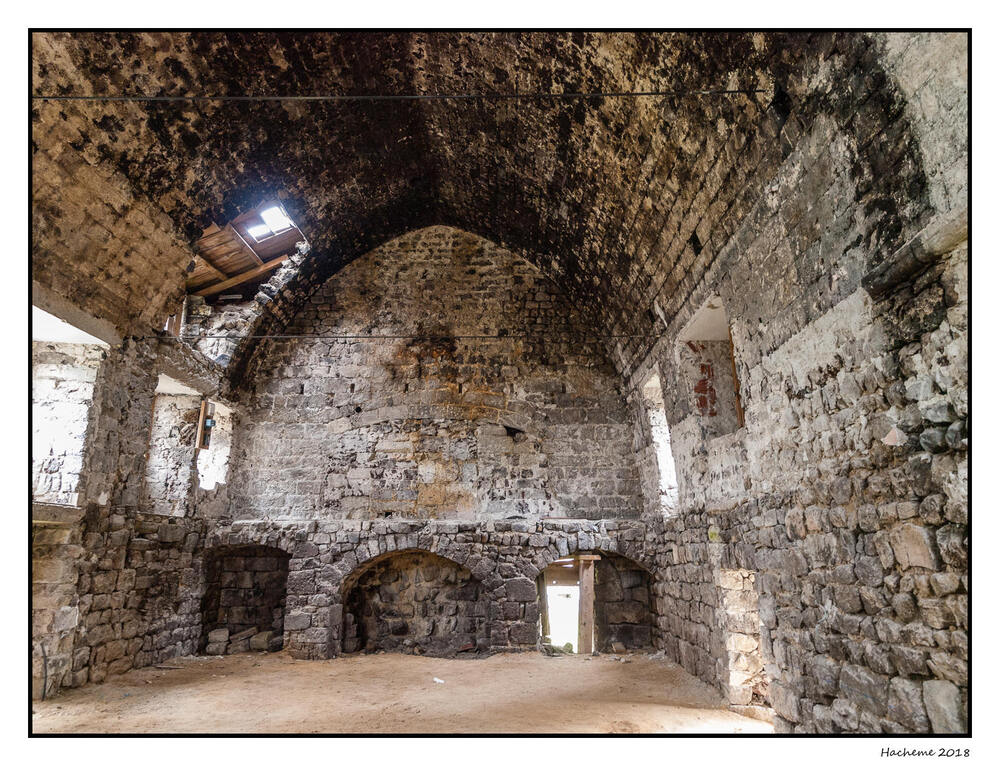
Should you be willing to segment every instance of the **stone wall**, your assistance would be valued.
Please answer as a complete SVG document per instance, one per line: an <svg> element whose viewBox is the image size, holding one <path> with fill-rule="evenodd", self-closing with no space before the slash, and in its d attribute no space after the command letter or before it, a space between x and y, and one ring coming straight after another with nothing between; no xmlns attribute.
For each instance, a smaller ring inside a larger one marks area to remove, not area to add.
<svg viewBox="0 0 1000 766"><path fill-rule="evenodd" d="M373 60L398 60L398 43L411 66L377 69L401 90L446 91L459 80L485 92L512 61L551 61L553 87L569 88L588 61L594 87L670 89L670 77L696 72L706 82L764 83L763 93L723 99L527 103L513 113L428 103L374 123L380 130L343 131L375 142L340 144L338 162L316 162L316 142L288 139L289 120L258 113L181 115L181 107L115 102L41 102L33 109L35 278L56 296L128 333L95 377L88 436L75 492L84 517L35 531L33 679L50 691L196 650L202 637L205 546L266 544L290 554L284 634L295 657L330 657L345 650L344 584L369 561L396 551L420 551L445 557L483 585L490 650L530 649L538 638L536 576L554 558L587 551L621 552L652 571L653 644L739 704L769 703L779 732L952 732L967 726L967 248L944 230L961 219L967 191L965 35L821 34L810 35L585 35L481 38L471 35L397 38ZM191 375L201 395L219 394L220 370L184 345L150 336L177 307L191 250L176 238L256 204L262 186L288 189L287 208L309 230L315 253L294 257L261 287L253 302L207 316L192 304L191 331L236 337L189 339L227 369L237 395L230 484L208 491L186 489L187 518L153 517L144 489L157 372ZM242 74L226 66L242 43L216 34L196 51L187 36L136 38L126 34L102 38L110 64L95 67L84 38L42 34L35 74L50 92L106 92L130 47L169 46L177 57L139 56L148 81L170 93L180 78L167 65L227 92L246 90ZM678 362L677 338L707 297L719 295L730 321L745 426L711 430ZM640 389L654 372L661 380L680 497L665 519L652 435ZM318 36L288 44L263 36L300 64L303 47L354 59L354 43ZM430 221L444 221L490 235L519 254L444 227L417 230L372 251L372 246ZM263 76L280 93L311 86L294 66ZM302 136L328 135L331 122L319 111L292 120ZM406 147L385 184L382 146ZM262 145L269 162L244 164L246 147ZM490 66L452 70L456 53ZM310 174L333 167L338 178Z"/></svg>
<svg viewBox="0 0 1000 766"><path fill-rule="evenodd" d="M488 647L487 622L488 607L483 586L467 569L439 556L415 551L392 554L369 563L345 584L343 652L384 650L435 656L453 656L457 653L484 650Z"/></svg>
<svg viewBox="0 0 1000 766"><path fill-rule="evenodd" d="M89 430L77 487L79 510L75 516L49 520L48 505L33 506L33 590L37 599L33 627L33 694L40 696L47 675L49 693L61 686L76 686L197 650L200 635L201 561L205 524L197 519L173 518L147 513L150 506L144 495L147 455L157 379L161 371L216 396L219 378L213 378L211 367L176 344L155 338L129 339L108 350L94 383ZM217 501L218 494L192 491L188 501L193 513ZM41 645L51 659L45 664Z"/></svg>
<svg viewBox="0 0 1000 766"><path fill-rule="evenodd" d="M148 451L148 456L145 467L144 503L150 512L170 516L187 516L193 484L197 483L196 468L197 453L196 440L201 399L197 396L158 393L155 399Z"/></svg>
<svg viewBox="0 0 1000 766"><path fill-rule="evenodd" d="M201 599L201 648L213 649L210 633L222 629L228 630L227 640L253 629L260 633L270 632L280 638L283 629L288 573L289 553L265 546L241 546L207 550L204 555L204 594ZM226 649L231 653L248 650L250 646L250 635Z"/></svg>
<svg viewBox="0 0 1000 766"><path fill-rule="evenodd" d="M549 281L525 261L484 240L449 228L433 227L393 241L349 265L317 292L279 338L269 341L270 351L256 381L247 416L237 437L233 492L237 517L376 518L383 516L472 518L535 517L608 518L636 516L639 510L638 479L632 461L631 427L614 371L601 352L601 343Z"/></svg>
<svg viewBox="0 0 1000 766"><path fill-rule="evenodd" d="M344 652L345 626L344 599L361 567L374 559L396 553L425 552L441 557L470 573L481 585L480 593L485 599L489 649L496 652L536 648L540 635L540 613L536 581L541 570L560 557L587 552L619 554L647 567L645 526L633 521L507 520L463 521L400 519L367 521L345 520L300 522L242 521L216 528L209 534L208 545L266 545L290 552L284 643L296 658L327 658Z"/></svg>
<svg viewBox="0 0 1000 766"><path fill-rule="evenodd" d="M945 236L952 214L935 217L895 253L861 249L866 223L856 214L857 180L849 166L855 147L822 119L790 151L763 197L753 206L703 281L695 286L650 355L631 373L633 407L641 413L641 384L655 371L662 380L680 488L680 513L663 523L657 498L646 496L646 516L657 533L657 613L664 646L686 669L726 690L735 704L744 695L773 704L778 731L961 731L966 725L966 493L967 297L965 236ZM706 433L677 363L674 339L710 295L721 295L731 326L746 427L721 437ZM730 590L719 586L731 570L753 579L760 625L721 630L731 619ZM636 428L637 455L649 460L651 439L645 428ZM732 682L734 673L760 678L759 690ZM760 660L732 656L757 643Z"/></svg>
<svg viewBox="0 0 1000 766"><path fill-rule="evenodd" d="M33 480L32 499L37 502L77 505L79 476L82 470L87 437L91 424L90 412L100 365L106 357L104 350L96 345L40 342L35 340L32 344L32 463Z"/></svg>
<svg viewBox="0 0 1000 766"><path fill-rule="evenodd" d="M84 554L79 526L60 524L33 524L31 531L32 569L32 698L48 697L70 680L74 661L74 639L80 616L80 608L77 584L78 576L78 561Z"/></svg>
<svg viewBox="0 0 1000 766"><path fill-rule="evenodd" d="M614 644L621 644L627 650L647 649L653 646L655 618L652 612L652 578L649 572L635 562L616 555L603 555L595 565L594 620L594 648L599 651L608 652L614 651Z"/></svg>
<svg viewBox="0 0 1000 766"><path fill-rule="evenodd" d="M192 249L160 206L137 193L127 174L116 168L86 135L94 124L71 102L34 101L32 111L32 280L56 295L66 297L85 312L111 323L121 337L131 334L144 335L162 328L167 317L181 309L185 270L193 257Z"/></svg>
<svg viewBox="0 0 1000 766"><path fill-rule="evenodd" d="M658 539L660 625L668 652L689 670L707 680L716 678L729 649L710 640L727 607L712 583L715 569L742 569L754 576L760 620L760 646L779 731L963 731L967 688L966 373L966 252L963 245L887 298L875 301L859 290L767 356L748 375L746 491L744 500L705 512L689 510L666 523Z"/></svg>

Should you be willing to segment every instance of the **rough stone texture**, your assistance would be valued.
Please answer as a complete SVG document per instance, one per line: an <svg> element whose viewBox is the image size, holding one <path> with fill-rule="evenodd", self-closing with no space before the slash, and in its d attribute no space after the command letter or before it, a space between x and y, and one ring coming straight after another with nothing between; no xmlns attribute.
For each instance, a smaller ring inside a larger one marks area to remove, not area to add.
<svg viewBox="0 0 1000 766"><path fill-rule="evenodd" d="M936 135L964 124L964 84L953 75L953 59L965 52L962 37L935 37L936 53L923 81L907 76L915 56L877 36L850 34L493 33L292 34L276 33L37 33L32 37L35 94L176 94L455 93L734 89L757 88L762 92L715 97L567 99L371 102L60 102L37 99L33 105L35 153L48 170L36 176L39 195L58 201L57 189L84 185L71 171L102 172L126 200L151 207L148 218L192 240L211 219L221 223L276 192L315 245L315 256L295 265L256 295L261 309L241 334L249 338L233 358L239 376L249 365L259 336L281 326L332 272L387 240L433 221L457 226L513 247L557 278L563 291L622 339L615 342L614 361L627 369L646 357L660 316L674 316L800 138L822 119L844 132L852 177L859 181L860 234L875 259L893 250L906 224L917 219L927 203L927 181L918 144L906 113L907 95L936 94L941 107L934 121L911 115ZM37 208L34 225L39 254L66 248L57 204ZM145 287L176 291L175 270L154 280L148 270L133 268ZM162 298L142 305L147 314L159 310L158 325L177 307ZM106 229L94 226L81 241L95 247L107 244ZM951 157L963 157L964 135L942 141ZM121 254L105 268L119 274L130 262ZM886 71L890 67L899 72L905 91ZM316 137L332 135L337 142L317 144ZM64 268L74 260L52 257Z"/></svg>
<svg viewBox="0 0 1000 766"><path fill-rule="evenodd" d="M77 584L77 563L84 553L79 527L33 525L31 538L32 556L32 694L34 698L51 695L71 679L74 662L74 637L80 617L80 608Z"/></svg>
<svg viewBox="0 0 1000 766"><path fill-rule="evenodd" d="M243 429L235 437L240 454L233 489L238 517L368 518L392 515L424 517L535 517L610 518L639 515L639 487L632 460L632 429L614 372L592 332L554 286L528 263L484 240L443 227L433 227L392 242L349 265L316 294L286 329L290 338L274 339L260 368Z"/></svg>
<svg viewBox="0 0 1000 766"><path fill-rule="evenodd" d="M967 127L968 113L967 85L968 75L968 39L963 33L940 34L928 33L905 34L899 33L879 33L876 37L884 48L883 58L887 70L904 96L906 113L918 137L924 171L928 178L930 204L940 211L965 206L968 187Z"/></svg>
<svg viewBox="0 0 1000 766"><path fill-rule="evenodd" d="M232 548L213 549L206 557L204 565L204 594L201 600L201 621L202 643L207 646L237 642L244 636L239 635L251 629L256 632L282 635L283 628L289 553L264 546L244 546ZM252 642L251 636L244 637Z"/></svg>
<svg viewBox="0 0 1000 766"><path fill-rule="evenodd" d="M155 399L151 432L145 471L144 500L150 512L165 515L186 516L192 483L196 481L196 439L200 407L200 397L158 393Z"/></svg>
<svg viewBox="0 0 1000 766"><path fill-rule="evenodd" d="M87 344L49 343L32 342L32 464L33 478L32 497L35 502L78 505L77 487L85 453L88 431L91 425L90 410L99 369L107 353L99 346Z"/></svg>
<svg viewBox="0 0 1000 766"><path fill-rule="evenodd" d="M296 658L324 658L341 654L347 648L357 649L356 637L364 637L363 631L350 630L359 623L345 619L345 601L370 565L375 567L376 579L396 568L390 564L383 569L378 566L390 554L431 553L468 572L480 584L476 604L485 599L487 644L492 651L524 650L538 646L540 617L536 580L540 572L553 561L571 554L590 552L617 554L633 561L630 567L647 567L645 525L632 521L551 520L547 521L499 520L473 521L398 519L369 521L351 520L299 522L287 521L240 521L215 528L206 543L210 549L216 546L266 545L290 552L284 632L285 644ZM356 601L348 604L348 611L359 606ZM379 595L379 603L391 600ZM480 646L478 631L474 642Z"/></svg>
<svg viewBox="0 0 1000 766"><path fill-rule="evenodd" d="M345 585L343 643L343 652L384 650L436 656L448 656L463 651L486 649L489 645L487 633L487 604L482 583L466 569L446 559L424 552L402 552L371 562Z"/></svg>
<svg viewBox="0 0 1000 766"><path fill-rule="evenodd" d="M296 657L330 657L344 651L343 585L366 561L409 549L444 556L482 584L490 650L528 649L538 641L537 574L548 563L577 551L619 552L650 570L653 645L740 704L770 703L778 732L963 731L968 703L968 469L967 248L961 214L967 192L967 37L961 35L532 33L248 34L37 33L33 61L35 93L484 93L759 87L763 93L710 97L371 102L33 102L35 280L63 300L133 336L111 349L97 376L76 492L84 518L36 538L34 652L35 687L79 684L200 648L206 550L233 545L266 545L289 553L283 638ZM249 303L223 309L189 303L189 345L152 335L179 306L190 243L204 227L278 194L314 247L276 271ZM188 518L151 517L143 491L156 376L161 371L233 406L234 432L229 483L209 492L190 487ZM719 296L729 319L745 427L711 430L679 362L679 334L710 296ZM675 512L666 519L642 388L654 372L660 380L679 489ZM385 342L273 337L316 329L422 336Z"/></svg>
<svg viewBox="0 0 1000 766"><path fill-rule="evenodd" d="M650 573L632 561L612 554L602 556L595 566L594 621L594 648L602 652L612 652L614 643L619 643L629 650L641 650L653 647L653 627L655 619L651 609L652 599Z"/></svg>
<svg viewBox="0 0 1000 766"><path fill-rule="evenodd" d="M73 686L196 651L200 634L200 552L205 523L195 519L174 519L146 513L151 508L144 494L146 462L158 374L164 373L217 396L220 377L205 360L196 358L181 345L167 340L130 338L106 352L94 382L89 411L90 430L85 442L77 490L81 517L71 518L49 527L34 521L33 590L35 594L33 694L40 697L45 676L50 693L60 685ZM187 500L193 513L216 511L219 492L206 493L192 488ZM32 514L39 517L47 506L36 502ZM41 649L43 641L49 658L46 669ZM62 659L70 651L69 663Z"/></svg>
<svg viewBox="0 0 1000 766"><path fill-rule="evenodd" d="M744 467L747 483L742 501L701 514L688 509L680 519L663 522L657 566L661 583L658 608L665 647L689 670L708 680L716 677L709 636L718 597L709 587L713 554L756 573L763 655L778 725L799 731L925 731L927 718L915 686L927 679L948 679L952 668L964 667L967 651L965 442L937 454L923 451L917 437L936 412L920 403L945 398L954 423L966 417L965 288L966 250L962 246L922 276L919 282L874 306L861 293L850 297L750 369L746 442L751 458ZM882 440L894 424L907 435L900 446L887 446ZM674 440L675 458L681 468L691 459ZM700 499L682 484L682 507ZM922 374L928 379L925 385L905 385ZM951 710L965 703L961 691ZM780 471L758 469L779 465Z"/></svg>

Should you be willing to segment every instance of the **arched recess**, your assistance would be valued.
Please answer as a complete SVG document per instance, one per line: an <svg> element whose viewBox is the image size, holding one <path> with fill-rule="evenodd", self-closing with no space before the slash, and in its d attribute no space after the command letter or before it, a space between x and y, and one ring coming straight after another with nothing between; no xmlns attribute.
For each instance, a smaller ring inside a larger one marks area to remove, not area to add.
<svg viewBox="0 0 1000 766"><path fill-rule="evenodd" d="M255 649L275 650L282 647L290 554L276 547L256 544L218 546L205 551L203 560L204 590L201 602L202 622L201 649L209 654L230 654Z"/></svg>
<svg viewBox="0 0 1000 766"><path fill-rule="evenodd" d="M368 560L345 578L339 592L343 611L341 648L343 653L384 651L441 656L482 652L489 647L489 598L486 586L465 567L450 559L421 549L411 548L384 554Z"/></svg>

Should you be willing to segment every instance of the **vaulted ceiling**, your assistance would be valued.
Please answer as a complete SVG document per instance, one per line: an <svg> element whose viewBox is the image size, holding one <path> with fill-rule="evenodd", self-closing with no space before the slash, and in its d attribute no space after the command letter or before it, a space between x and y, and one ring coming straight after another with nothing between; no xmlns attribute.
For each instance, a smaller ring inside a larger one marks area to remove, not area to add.
<svg viewBox="0 0 1000 766"><path fill-rule="evenodd" d="M211 222L221 223L277 195L314 245L298 280L264 312L263 328L281 322L310 289L355 257L408 230L440 222L474 232L524 255L545 271L615 342L623 366L646 352L652 332L717 256L770 177L817 114L828 114L857 142L859 179L868 179L867 198L875 212L869 247L881 250L899 236L898 212L876 204L891 194L880 187L865 149L902 108L879 64L875 41L863 35L622 33L40 33L33 36L33 94L33 106L36 150L49 140L45 124L73 123L74 149L94 163L110 167L126 179L134 193L164 212L180 240L192 243ZM871 154L898 162L914 153L908 136L888 134ZM651 96L556 97L549 94L651 92L674 94ZM36 220L36 234L49 231Z"/></svg>

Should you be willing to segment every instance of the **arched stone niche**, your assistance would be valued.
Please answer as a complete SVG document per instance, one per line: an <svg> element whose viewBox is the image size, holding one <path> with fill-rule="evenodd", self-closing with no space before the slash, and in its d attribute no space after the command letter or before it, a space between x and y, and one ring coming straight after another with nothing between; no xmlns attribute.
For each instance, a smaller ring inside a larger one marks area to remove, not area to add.
<svg viewBox="0 0 1000 766"><path fill-rule="evenodd" d="M345 579L341 597L343 606L342 649L343 653L385 651L443 656L485 651L489 645L489 596L485 585L464 566L437 554L417 549L408 549L381 555L366 562Z"/></svg>

